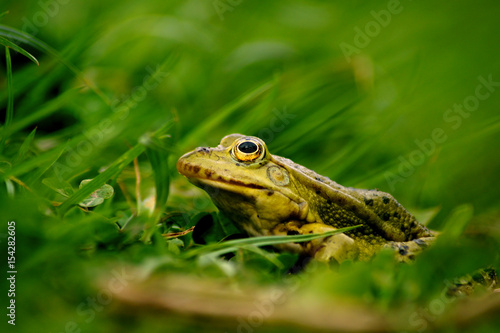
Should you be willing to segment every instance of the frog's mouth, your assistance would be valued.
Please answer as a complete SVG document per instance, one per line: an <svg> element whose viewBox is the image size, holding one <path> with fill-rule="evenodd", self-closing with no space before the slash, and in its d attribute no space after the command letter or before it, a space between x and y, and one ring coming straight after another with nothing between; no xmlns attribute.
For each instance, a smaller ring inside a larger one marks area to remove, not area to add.
<svg viewBox="0 0 500 333"><path fill-rule="evenodd" d="M243 187L251 189L261 190L265 190L266 188L262 186L250 183L244 183L244 182L232 179L225 179L221 177L215 179L211 178L193 177L186 176L190 182L199 187L203 189L207 187L218 188L233 192L241 192L236 189Z"/></svg>
<svg viewBox="0 0 500 333"><path fill-rule="evenodd" d="M207 169L203 170L198 165L192 164L188 162L181 158L177 163L177 168L180 173L188 178L189 181L198 187L205 188L206 186L223 189L234 192L239 192L235 189L243 187L252 189L261 190L265 189L265 187L256 184L250 183L246 183L242 181L234 179L228 178L224 178L221 176L216 176L211 170Z"/></svg>

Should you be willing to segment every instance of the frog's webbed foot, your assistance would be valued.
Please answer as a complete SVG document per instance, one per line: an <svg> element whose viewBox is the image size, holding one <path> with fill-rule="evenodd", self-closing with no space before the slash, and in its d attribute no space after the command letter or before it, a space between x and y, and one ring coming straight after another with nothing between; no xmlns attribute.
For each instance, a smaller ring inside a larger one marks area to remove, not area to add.
<svg viewBox="0 0 500 333"><path fill-rule="evenodd" d="M358 247L353 239L342 233L324 238L318 238L308 242L300 243L284 244L289 249L293 249L295 252L304 253L319 261L328 262L333 260L339 263L348 260L355 259L358 255ZM292 221L278 225L273 231L273 234L282 235L286 234L289 235L322 233L336 229L332 227L321 223L308 223L304 224L297 221Z"/></svg>
<svg viewBox="0 0 500 333"><path fill-rule="evenodd" d="M395 256L398 261L403 262L407 262L413 260L415 256L421 252L427 247L431 245L435 241L435 237L424 237L418 238L410 241L402 242L390 242L384 245L385 248L391 248L395 250Z"/></svg>

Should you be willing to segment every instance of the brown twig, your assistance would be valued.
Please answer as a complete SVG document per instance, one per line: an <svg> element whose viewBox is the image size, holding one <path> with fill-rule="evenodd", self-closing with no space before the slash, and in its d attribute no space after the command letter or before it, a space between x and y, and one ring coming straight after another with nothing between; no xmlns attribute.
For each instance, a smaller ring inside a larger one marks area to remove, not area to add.
<svg viewBox="0 0 500 333"><path fill-rule="evenodd" d="M183 236L194 231L195 226L192 227L186 230L179 232L170 233L162 234L162 236L166 239L177 238L181 236Z"/></svg>

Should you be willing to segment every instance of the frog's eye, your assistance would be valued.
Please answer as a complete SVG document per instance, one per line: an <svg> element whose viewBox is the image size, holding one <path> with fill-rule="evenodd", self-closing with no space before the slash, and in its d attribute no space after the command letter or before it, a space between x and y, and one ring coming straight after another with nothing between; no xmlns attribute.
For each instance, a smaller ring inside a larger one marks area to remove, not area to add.
<svg viewBox="0 0 500 333"><path fill-rule="evenodd" d="M260 158L262 158L265 154L265 149L263 145L259 140L252 138L243 138L235 143L232 150L232 154L235 159L242 162L253 162Z"/></svg>

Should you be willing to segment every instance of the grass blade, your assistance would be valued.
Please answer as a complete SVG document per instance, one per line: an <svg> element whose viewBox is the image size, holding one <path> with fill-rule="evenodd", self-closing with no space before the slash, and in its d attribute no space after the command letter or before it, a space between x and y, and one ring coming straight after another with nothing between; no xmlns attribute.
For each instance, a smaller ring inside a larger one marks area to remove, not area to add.
<svg viewBox="0 0 500 333"><path fill-rule="evenodd" d="M0 173L0 180L7 179L12 176L17 177L33 170L42 165L44 165L48 162L51 164L55 163L60 156L66 148L66 145L65 145L49 151L48 151L19 165L18 165L4 173Z"/></svg>
<svg viewBox="0 0 500 333"><path fill-rule="evenodd" d="M195 145L201 138L209 136L210 132L234 112L244 105L252 101L272 88L274 84L274 81L268 81L255 89L245 94L236 100L229 103L221 109L213 113L213 115L194 130L187 136L185 141L179 143L179 150L183 151Z"/></svg>
<svg viewBox="0 0 500 333"><path fill-rule="evenodd" d="M170 121L152 136L147 138L142 142L146 147L146 152L150 161L155 178L156 196L156 200L155 211L160 212L164 210L169 193L169 185L170 181L169 173L168 158L170 154L170 151L166 135L167 131L172 127L174 121Z"/></svg>
<svg viewBox="0 0 500 333"><path fill-rule="evenodd" d="M348 227L317 234L298 235L286 236L270 236L254 237L232 240L215 244L212 244L186 251L184 255L188 257L191 257L202 254L207 254L212 252L216 252L219 254L223 254L234 251L234 249L252 245L255 246L260 246L273 245L294 242L306 242L317 238L326 237L341 233L360 227L360 225Z"/></svg>
<svg viewBox="0 0 500 333"><path fill-rule="evenodd" d="M442 237L452 240L459 238L463 233L474 214L474 210L472 205L468 204L463 204L453 209L446 221L443 229L443 233Z"/></svg>
<svg viewBox="0 0 500 333"><path fill-rule="evenodd" d="M167 133L174 123L173 119L163 126L152 135L143 137L140 141L145 147L154 175L155 180L156 198L153 216L149 220L141 240L145 242L150 242L151 238L156 230L156 226L165 208L169 193L170 183L170 178L168 160L171 151L168 139L170 137Z"/></svg>
<svg viewBox="0 0 500 333"><path fill-rule="evenodd" d="M74 98L78 92L75 88L67 91L53 99L49 101L43 105L37 110L32 112L24 117L15 122L8 129L6 125L2 129L2 136L6 137L24 128L33 124L42 119L47 117L56 112L63 106Z"/></svg>
<svg viewBox="0 0 500 333"><path fill-rule="evenodd" d="M62 215L71 207L79 203L86 198L93 192L105 184L108 180L117 175L130 163L137 157L144 152L145 148L143 144L138 144L129 150L118 159L108 168L83 187L77 191L65 201L63 203L59 208L59 210Z"/></svg>
<svg viewBox="0 0 500 333"><path fill-rule="evenodd" d="M16 158L13 163L16 164L24 159L26 155L30 148L32 142L33 142L36 132L36 127L28 136L24 141L19 150L18 156Z"/></svg>
<svg viewBox="0 0 500 333"><path fill-rule="evenodd" d="M37 59L32 55L28 52L14 43L13 43L7 39L1 36L0 37L0 44L1 44L18 52L22 54L32 61L36 64L39 65L39 63Z"/></svg>
<svg viewBox="0 0 500 333"><path fill-rule="evenodd" d="M59 61L64 65L71 71L87 86L103 100L107 105L111 105L111 102L107 96L96 86L90 81L86 79L82 72L75 66L70 62L65 59L60 53L50 46L44 42L38 39L31 35L17 29L9 27L4 25L0 25L0 36L3 36L24 43L44 52L52 56Z"/></svg>
<svg viewBox="0 0 500 333"><path fill-rule="evenodd" d="M40 164L36 164L35 167L39 167L34 171L29 173L25 179L26 183L33 184L49 170L61 157L67 148L67 144L61 147L61 148L53 150L48 153L49 158L47 158Z"/></svg>
<svg viewBox="0 0 500 333"><path fill-rule="evenodd" d="M7 87L8 101L5 120L4 129L9 128L12 122L13 116L13 99L14 99L13 95L12 64L11 59L10 52L8 47L5 48L6 56L6 61L7 83ZM0 152L2 152L7 138L7 133L4 131L1 132L5 132L1 135L0 144Z"/></svg>

